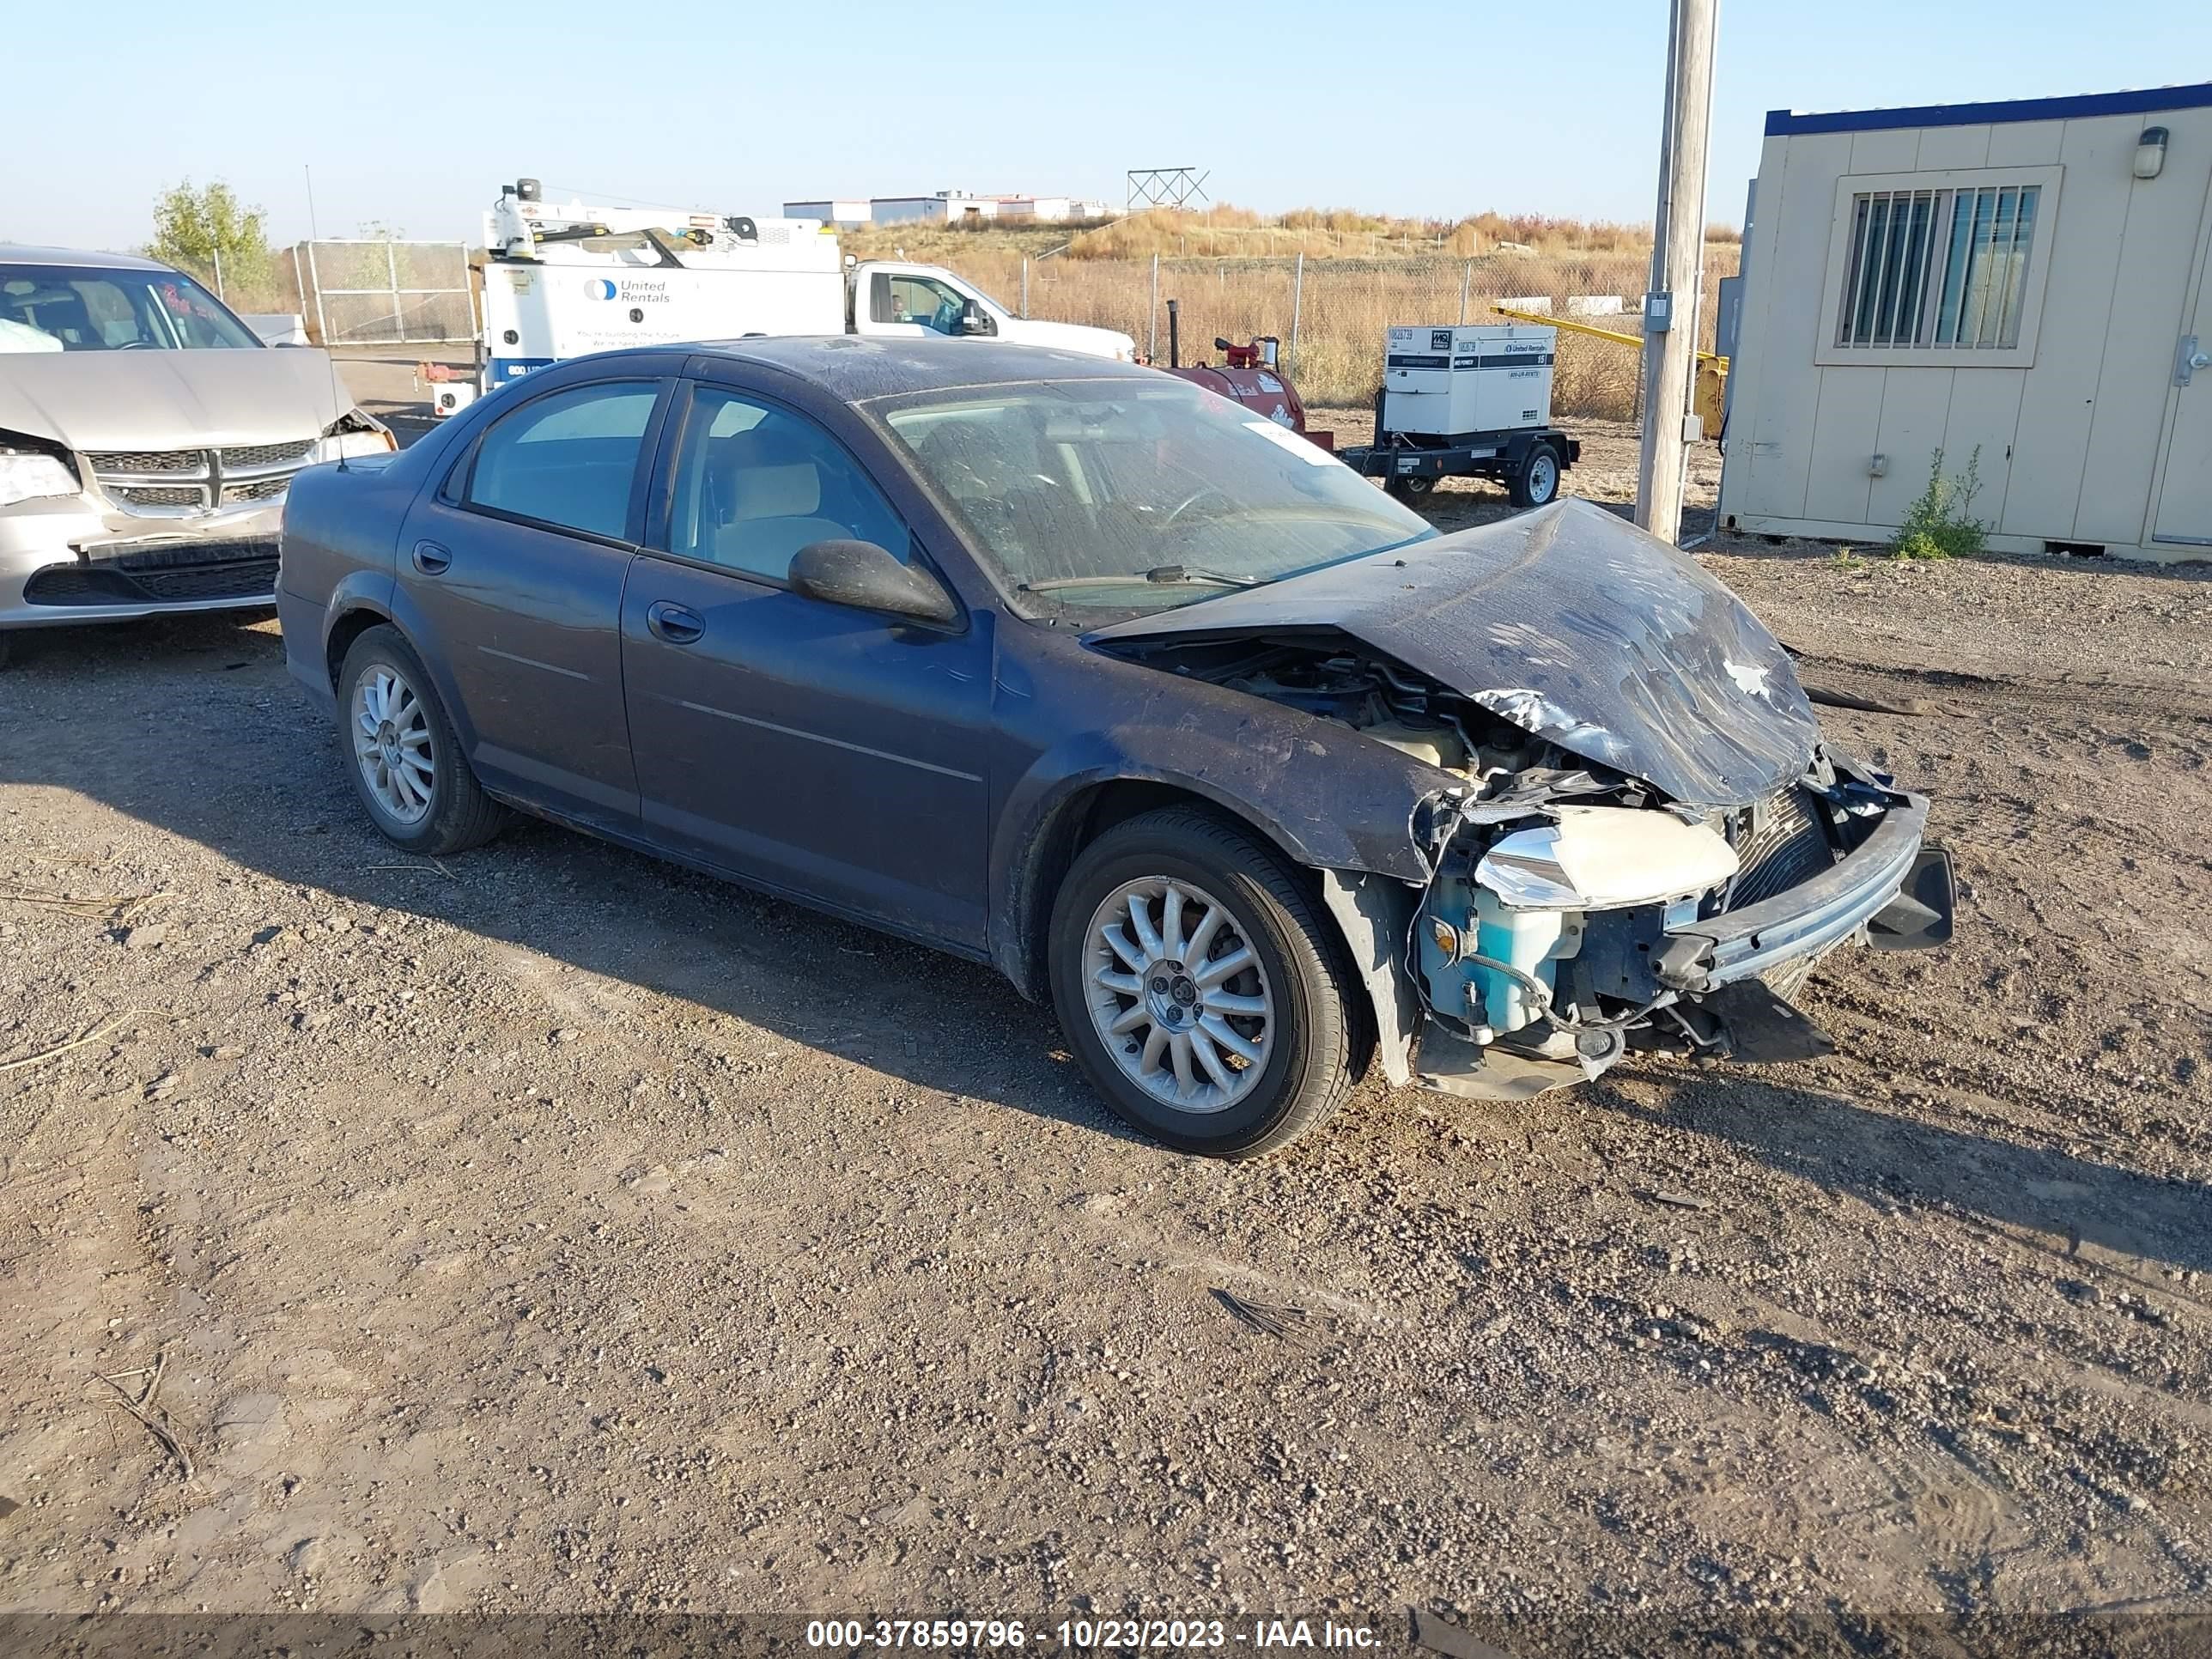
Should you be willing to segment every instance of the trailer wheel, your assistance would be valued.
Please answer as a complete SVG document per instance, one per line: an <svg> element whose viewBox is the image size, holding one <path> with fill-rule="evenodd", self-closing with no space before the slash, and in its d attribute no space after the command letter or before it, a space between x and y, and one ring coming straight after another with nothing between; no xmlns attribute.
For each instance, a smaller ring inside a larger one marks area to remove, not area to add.
<svg viewBox="0 0 2212 1659"><path fill-rule="evenodd" d="M1561 474L1558 452L1548 443L1532 444L1510 482L1510 496L1515 507L1526 508L1547 505L1557 495Z"/></svg>
<svg viewBox="0 0 2212 1659"><path fill-rule="evenodd" d="M1433 491L1437 481L1434 477L1417 474L1394 476L1386 483L1386 490L1395 498L1410 502L1422 500Z"/></svg>

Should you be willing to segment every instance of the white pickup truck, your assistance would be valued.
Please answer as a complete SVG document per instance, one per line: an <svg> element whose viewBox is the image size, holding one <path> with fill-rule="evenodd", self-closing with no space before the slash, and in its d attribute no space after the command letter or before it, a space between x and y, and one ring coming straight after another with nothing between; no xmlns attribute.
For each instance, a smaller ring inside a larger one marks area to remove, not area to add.
<svg viewBox="0 0 2212 1659"><path fill-rule="evenodd" d="M1134 361L1133 338L1114 330L1021 318L951 271L921 264L844 260L834 234L819 222L544 202L535 179L507 185L485 217L477 391L489 391L532 370L571 356L624 346L758 336L848 332L872 336L966 335L1049 346L1119 361ZM443 387L435 406L442 415L466 400Z"/></svg>

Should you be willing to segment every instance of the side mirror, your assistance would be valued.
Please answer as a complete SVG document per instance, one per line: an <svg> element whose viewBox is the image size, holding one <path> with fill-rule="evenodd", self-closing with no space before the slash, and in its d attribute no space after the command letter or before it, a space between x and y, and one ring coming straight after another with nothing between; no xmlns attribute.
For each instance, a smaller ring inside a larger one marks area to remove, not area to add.
<svg viewBox="0 0 2212 1659"><path fill-rule="evenodd" d="M941 625L957 623L960 612L951 594L927 573L902 563L881 545L864 541L833 538L808 544L793 556L787 577L793 592L830 604Z"/></svg>
<svg viewBox="0 0 2212 1659"><path fill-rule="evenodd" d="M965 336L985 336L995 333L995 325L992 319L973 301L964 302L960 322L960 331Z"/></svg>

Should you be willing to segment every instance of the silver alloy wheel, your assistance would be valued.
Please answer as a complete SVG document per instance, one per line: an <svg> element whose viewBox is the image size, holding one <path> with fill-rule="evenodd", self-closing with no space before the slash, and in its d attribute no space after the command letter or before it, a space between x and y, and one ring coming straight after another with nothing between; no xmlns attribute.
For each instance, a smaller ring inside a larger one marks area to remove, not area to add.
<svg viewBox="0 0 2212 1659"><path fill-rule="evenodd" d="M1273 1002L1265 970L1237 920L1217 898L1188 881L1157 875L1124 883L1100 903L1085 930L1083 978L1087 1005L1100 1041L1124 1075L1161 1103L1185 1113L1215 1113L1241 1103L1256 1084L1275 1034Z"/></svg>
<svg viewBox="0 0 2212 1659"><path fill-rule="evenodd" d="M1534 505L1547 504L1558 488L1558 463L1547 449L1530 459L1527 465L1524 483L1524 490Z"/></svg>
<svg viewBox="0 0 2212 1659"><path fill-rule="evenodd" d="M398 823L419 823L430 811L434 777L434 760L426 710L419 696L401 675L386 662L375 662L356 681L351 701L354 748L363 780L380 808Z"/></svg>

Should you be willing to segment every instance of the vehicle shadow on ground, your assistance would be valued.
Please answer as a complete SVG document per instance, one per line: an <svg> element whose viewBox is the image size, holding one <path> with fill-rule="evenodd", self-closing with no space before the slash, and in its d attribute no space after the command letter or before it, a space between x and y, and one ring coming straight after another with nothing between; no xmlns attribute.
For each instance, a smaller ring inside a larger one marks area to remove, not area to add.
<svg viewBox="0 0 2212 1659"><path fill-rule="evenodd" d="M332 732L284 670L281 640L262 617L173 617L137 628L58 632L32 642L0 680L0 782L77 792L283 883L322 890L339 901L429 917L517 950L730 1016L768 1035L846 1059L915 1086L1004 1104L1119 1139L1136 1138L1100 1105L1063 1045L1050 1011L1026 1002L995 969L913 945L526 817L484 848L438 861L405 855L374 834L349 786ZM195 955L242 954L270 919L247 914L190 927ZM537 965L511 958L501 964L520 980L538 979ZM582 1018L548 1014L552 1025L582 1024ZM53 729L66 711L74 729Z"/></svg>
<svg viewBox="0 0 2212 1659"><path fill-rule="evenodd" d="M1751 1071L1675 1084L1658 1108L1631 1097L1604 1081L1586 1086L1590 1104L1637 1120L1694 1133L1729 1145L1783 1173L1801 1177L1831 1193L1850 1193L1875 1203L1944 1206L2044 1237L2057 1253L2071 1255L2084 1245L2185 1270L2212 1271L2212 1193L2198 1183L2151 1176L2046 1149L1959 1131L1875 1109L1839 1095L1776 1084Z"/></svg>
<svg viewBox="0 0 2212 1659"><path fill-rule="evenodd" d="M332 732L288 675L274 628L251 616L177 618L131 629L70 630L33 639L0 681L0 781L75 791L279 880L350 902L429 917L507 946L732 1017L758 1030L945 1094L996 1103L1124 1140L1138 1139L1100 1104L1066 1052L1050 1011L1026 1002L993 968L938 953L552 826L525 819L489 846L442 861L409 858L374 834L352 792ZM2003 1224L2191 1268L2212 1269L2211 1197L2202 1188L1886 1114L1835 1095L1779 1085L1753 1072L1683 1074L1668 1068L1666 1109L1656 1111L1604 1083L1585 1086L1585 1103L1710 1137L1826 1188L1881 1201L1942 1202ZM195 950L242 953L256 931L251 915L206 932Z"/></svg>

